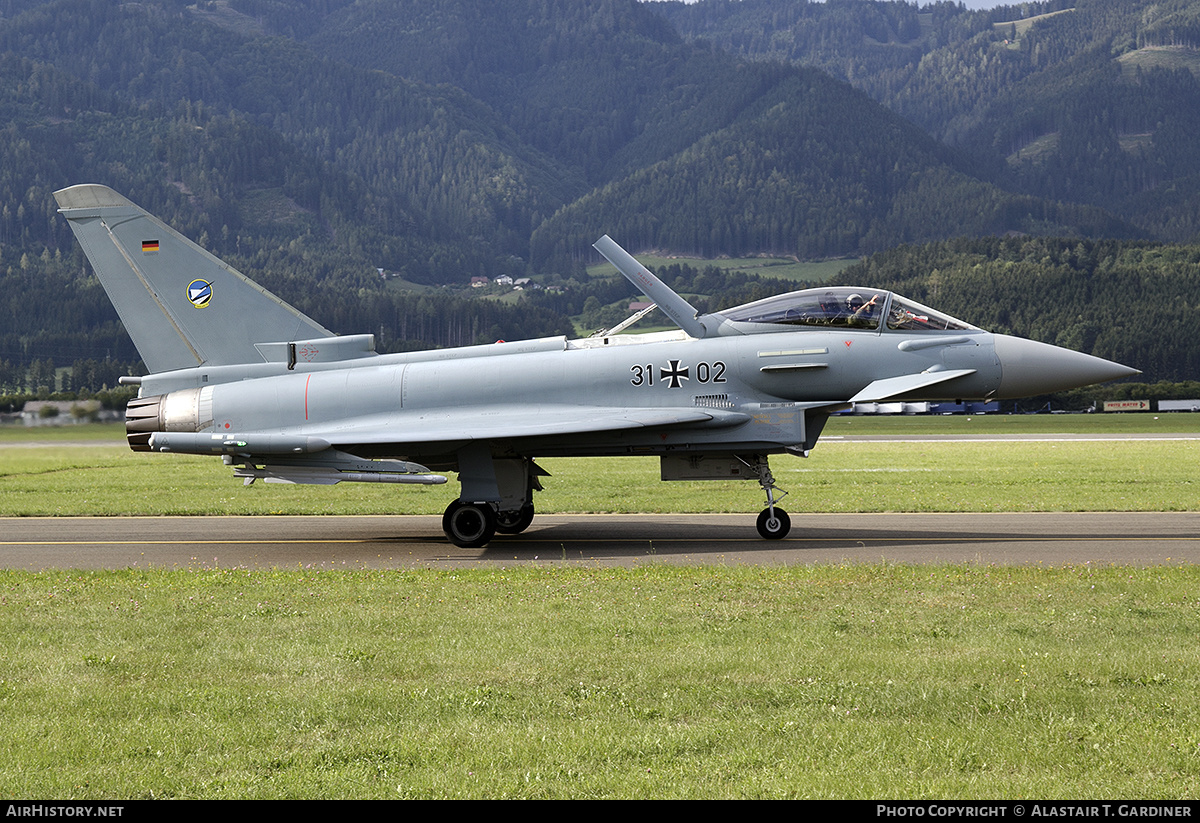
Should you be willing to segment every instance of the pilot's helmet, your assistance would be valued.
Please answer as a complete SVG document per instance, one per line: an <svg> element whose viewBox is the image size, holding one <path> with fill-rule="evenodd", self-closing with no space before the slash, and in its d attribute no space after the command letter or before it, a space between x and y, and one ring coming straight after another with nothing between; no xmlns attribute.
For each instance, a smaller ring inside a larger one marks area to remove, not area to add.
<svg viewBox="0 0 1200 823"><path fill-rule="evenodd" d="M863 297L857 293L853 293L846 299L847 306L853 311L855 311L862 307L864 303Z"/></svg>

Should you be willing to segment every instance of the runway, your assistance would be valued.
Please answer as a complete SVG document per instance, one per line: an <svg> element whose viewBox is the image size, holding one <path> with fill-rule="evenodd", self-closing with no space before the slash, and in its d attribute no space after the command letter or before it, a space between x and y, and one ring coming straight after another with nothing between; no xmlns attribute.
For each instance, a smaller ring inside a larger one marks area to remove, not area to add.
<svg viewBox="0 0 1200 823"><path fill-rule="evenodd" d="M1188 565L1200 563L1200 513L1094 513L792 514L793 530L783 541L763 541L754 530L754 515L539 515L527 532L518 536L499 536L484 550L459 549L444 539L438 516L278 517L0 518L0 568L29 570L154 568L161 569L249 568L385 569L502 567L520 564L618 566L658 563L701 565L763 565L877 563L1012 565Z"/></svg>

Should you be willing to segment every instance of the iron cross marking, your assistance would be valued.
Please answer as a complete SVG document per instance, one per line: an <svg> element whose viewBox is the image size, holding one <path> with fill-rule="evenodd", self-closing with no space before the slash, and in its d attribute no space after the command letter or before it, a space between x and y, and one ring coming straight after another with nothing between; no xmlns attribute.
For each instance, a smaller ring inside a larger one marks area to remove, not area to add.
<svg viewBox="0 0 1200 823"><path fill-rule="evenodd" d="M689 379L689 367L680 368L680 360L670 360L670 369L660 368L660 375L661 379L669 381L668 387L673 389L682 387L680 381Z"/></svg>

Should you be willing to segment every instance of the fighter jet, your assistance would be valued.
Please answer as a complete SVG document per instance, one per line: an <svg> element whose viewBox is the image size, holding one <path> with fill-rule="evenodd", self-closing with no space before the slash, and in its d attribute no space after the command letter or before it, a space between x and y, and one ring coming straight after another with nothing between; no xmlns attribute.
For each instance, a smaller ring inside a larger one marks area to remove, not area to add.
<svg viewBox="0 0 1200 823"><path fill-rule="evenodd" d="M677 331L637 334L604 333L584 339L556 337L411 353L377 354L372 334L338 336L257 285L118 193L102 185L77 185L54 195L150 373L125 380L140 387L126 411L127 440L133 450L220 456L244 482L332 484L344 482L443 484L456 471L461 493L447 506L441 523L448 540L461 547L481 548L499 534L520 534L534 520L534 495L547 475L534 460L557 456L658 455L662 480L756 480L767 497L756 527L765 539L785 538L791 525L768 461L773 454L809 455L830 416L859 402L1008 399L1049 393L1137 374L1135 369L1071 350L986 331L884 289L835 287L802 290L703 315L605 235L594 247L679 327Z"/></svg>

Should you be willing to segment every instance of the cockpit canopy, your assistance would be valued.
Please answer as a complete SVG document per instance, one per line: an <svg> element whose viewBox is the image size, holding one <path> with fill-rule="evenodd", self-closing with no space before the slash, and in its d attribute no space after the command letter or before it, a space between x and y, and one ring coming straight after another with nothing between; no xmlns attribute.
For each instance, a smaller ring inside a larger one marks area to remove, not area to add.
<svg viewBox="0 0 1200 823"><path fill-rule="evenodd" d="M976 327L891 292L855 287L837 287L812 289L782 294L719 312L726 319L737 322L801 326L877 329L883 321L888 329L910 331L972 330Z"/></svg>

